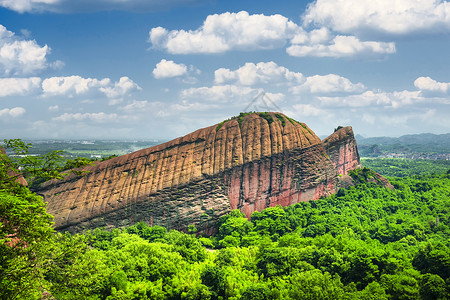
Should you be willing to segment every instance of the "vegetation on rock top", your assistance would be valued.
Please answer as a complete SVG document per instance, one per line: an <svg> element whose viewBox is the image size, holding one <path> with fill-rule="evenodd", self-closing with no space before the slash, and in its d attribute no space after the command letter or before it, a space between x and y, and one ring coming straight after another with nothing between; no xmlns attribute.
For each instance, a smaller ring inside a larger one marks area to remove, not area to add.
<svg viewBox="0 0 450 300"><path fill-rule="evenodd" d="M274 120L270 113L268 112L242 112L237 116L235 116L225 120L220 123L216 126L216 131L217 131L227 122L231 120L237 120L239 124L240 127L241 125L244 117L251 114L256 114L260 117L266 120L270 125ZM293 125L295 121L296 123L300 124L306 129L304 125L297 121L286 116L276 113L275 112L275 117L279 120L281 121L283 127L284 127L286 123L285 118L289 120Z"/></svg>

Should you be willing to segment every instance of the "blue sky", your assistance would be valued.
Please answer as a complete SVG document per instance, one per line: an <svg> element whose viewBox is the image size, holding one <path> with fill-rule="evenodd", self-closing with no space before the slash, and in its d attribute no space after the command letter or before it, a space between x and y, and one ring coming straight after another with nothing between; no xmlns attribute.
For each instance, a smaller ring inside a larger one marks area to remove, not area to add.
<svg viewBox="0 0 450 300"><path fill-rule="evenodd" d="M319 136L328 135L339 125L351 125L356 133L366 136L395 136L425 132L450 133L450 2L435 0L331 0L305 1L133 0L0 0L0 138L135 139L174 138L216 123L238 114L250 105L249 110L277 110L308 124Z"/></svg>

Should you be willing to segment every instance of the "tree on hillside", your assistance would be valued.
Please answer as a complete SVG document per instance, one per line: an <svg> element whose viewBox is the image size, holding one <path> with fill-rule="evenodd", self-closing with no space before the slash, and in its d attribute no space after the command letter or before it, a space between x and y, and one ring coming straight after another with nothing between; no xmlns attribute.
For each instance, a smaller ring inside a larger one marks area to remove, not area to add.
<svg viewBox="0 0 450 300"><path fill-rule="evenodd" d="M3 145L5 149L11 149L14 155L11 158L3 154L0 158L0 164L15 170L17 176L22 175L28 180L31 181L30 188L50 179L62 179L66 176L73 173L77 175L82 175L88 172L81 168L94 163L90 159L80 157L73 159L67 159L64 155L64 151L60 150L56 150L40 155L30 155L31 143L26 143L19 139L3 139ZM10 178L6 178L7 182Z"/></svg>

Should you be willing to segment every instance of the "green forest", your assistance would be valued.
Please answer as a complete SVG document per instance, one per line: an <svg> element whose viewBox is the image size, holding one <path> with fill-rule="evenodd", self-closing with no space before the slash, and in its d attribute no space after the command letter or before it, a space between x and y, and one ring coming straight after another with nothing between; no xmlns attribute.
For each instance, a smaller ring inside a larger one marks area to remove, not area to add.
<svg viewBox="0 0 450 300"><path fill-rule="evenodd" d="M15 164L5 156L0 159L0 299L443 299L450 299L450 168L444 164L442 168L434 168L432 161L425 167L413 161L370 161L370 168L388 177L395 190L366 181L372 172L366 168L351 173L359 185L340 190L334 195L314 201L300 203L287 207L277 206L253 213L249 221L240 211L233 211L220 219L217 233L213 236L203 236L191 225L188 234L142 223L109 231L100 228L80 234L56 233L52 228L52 217L46 213L42 198L15 182L16 176L9 171Z"/></svg>

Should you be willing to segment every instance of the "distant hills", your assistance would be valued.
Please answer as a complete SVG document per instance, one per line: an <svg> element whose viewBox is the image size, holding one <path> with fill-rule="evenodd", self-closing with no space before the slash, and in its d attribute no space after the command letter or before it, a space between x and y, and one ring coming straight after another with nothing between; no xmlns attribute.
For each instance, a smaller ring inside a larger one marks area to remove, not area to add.
<svg viewBox="0 0 450 300"><path fill-rule="evenodd" d="M375 137L365 138L360 135L356 135L359 152L362 157L401 157L417 159L450 159L450 133L444 134L438 134L424 133L422 134L406 135L399 137Z"/></svg>

